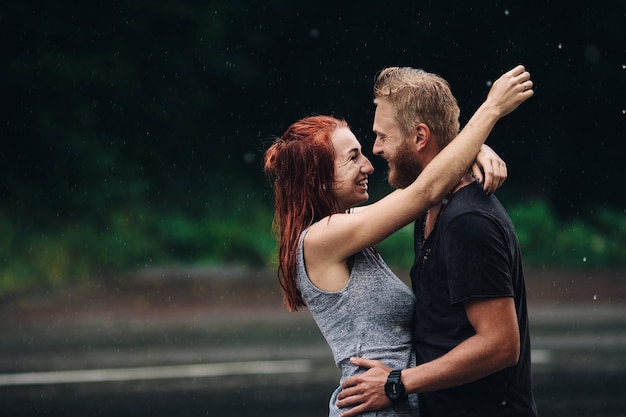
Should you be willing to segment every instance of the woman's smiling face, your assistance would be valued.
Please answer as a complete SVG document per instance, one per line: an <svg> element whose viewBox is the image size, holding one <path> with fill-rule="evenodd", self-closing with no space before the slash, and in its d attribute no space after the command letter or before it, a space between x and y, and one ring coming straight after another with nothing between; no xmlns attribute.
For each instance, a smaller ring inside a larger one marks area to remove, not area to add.
<svg viewBox="0 0 626 417"><path fill-rule="evenodd" d="M368 190L368 175L373 173L374 169L368 158L363 155L361 145L356 138L350 129L346 127L339 127L333 133L331 139L335 153L333 194L338 203L340 208L344 211L356 205L361 204L369 199Z"/></svg>

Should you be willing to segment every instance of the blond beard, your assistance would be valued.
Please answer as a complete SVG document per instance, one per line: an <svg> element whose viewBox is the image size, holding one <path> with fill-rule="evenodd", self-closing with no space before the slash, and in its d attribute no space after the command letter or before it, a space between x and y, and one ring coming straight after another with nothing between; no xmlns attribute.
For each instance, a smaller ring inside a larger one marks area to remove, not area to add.
<svg viewBox="0 0 626 417"><path fill-rule="evenodd" d="M396 157L393 162L393 169L388 174L388 181L391 186L397 189L402 189L407 187L414 182L423 169L422 165L418 160L415 151L407 140L398 149L396 153Z"/></svg>

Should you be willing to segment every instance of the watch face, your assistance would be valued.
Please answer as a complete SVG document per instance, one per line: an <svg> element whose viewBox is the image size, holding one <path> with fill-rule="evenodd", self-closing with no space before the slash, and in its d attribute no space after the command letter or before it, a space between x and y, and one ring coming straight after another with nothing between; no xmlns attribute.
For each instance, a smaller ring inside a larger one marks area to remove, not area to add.
<svg viewBox="0 0 626 417"><path fill-rule="evenodd" d="M384 387L385 393L389 399L393 402L401 402L407 399L405 388L401 381L401 376L400 371L395 371L391 372L386 383Z"/></svg>
<svg viewBox="0 0 626 417"><path fill-rule="evenodd" d="M385 392L390 399L395 399L399 398L402 394L397 383L393 382L387 382L385 385Z"/></svg>

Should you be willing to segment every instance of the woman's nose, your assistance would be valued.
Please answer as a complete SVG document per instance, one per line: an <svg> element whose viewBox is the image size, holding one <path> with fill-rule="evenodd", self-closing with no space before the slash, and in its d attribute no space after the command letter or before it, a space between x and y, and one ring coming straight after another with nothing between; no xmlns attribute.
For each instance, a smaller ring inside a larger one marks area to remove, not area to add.
<svg viewBox="0 0 626 417"><path fill-rule="evenodd" d="M370 174L374 172L374 168L373 166L368 158L364 157L365 161L364 165L362 167L362 171L366 173Z"/></svg>

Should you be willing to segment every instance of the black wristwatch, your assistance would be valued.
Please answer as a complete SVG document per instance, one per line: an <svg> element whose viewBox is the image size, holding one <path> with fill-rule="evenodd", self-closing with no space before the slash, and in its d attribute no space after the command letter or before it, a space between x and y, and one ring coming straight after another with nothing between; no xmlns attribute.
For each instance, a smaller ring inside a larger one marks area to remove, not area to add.
<svg viewBox="0 0 626 417"><path fill-rule="evenodd" d="M401 381L401 370L392 370L389 375L386 383L384 387L385 393L392 403L398 403L406 401L408 397L406 393L405 387Z"/></svg>

